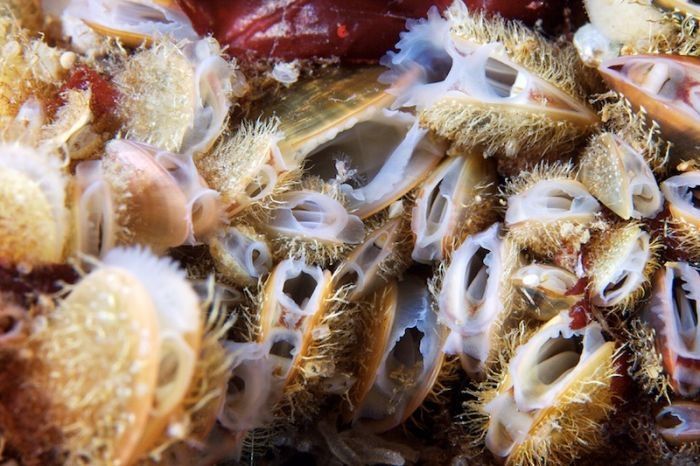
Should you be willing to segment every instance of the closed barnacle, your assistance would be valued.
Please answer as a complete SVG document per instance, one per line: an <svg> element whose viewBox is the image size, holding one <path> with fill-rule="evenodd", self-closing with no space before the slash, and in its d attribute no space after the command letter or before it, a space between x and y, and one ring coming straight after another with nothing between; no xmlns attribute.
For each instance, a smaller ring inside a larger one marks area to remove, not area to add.
<svg viewBox="0 0 700 466"><path fill-rule="evenodd" d="M696 334L698 330L697 318L700 289L700 272L688 263L678 262L668 262L655 275L652 295L644 314L644 318L655 331L657 350L661 353L665 370L669 377L673 390L681 396L692 397L700 393L700 377L697 372L697 362L699 358Z"/></svg>
<svg viewBox="0 0 700 466"><path fill-rule="evenodd" d="M141 49L127 59L122 68L114 75L114 83L121 96L118 103L118 113L124 117L124 129L131 139L151 144L163 149L192 155L208 151L223 130L233 98L241 96L246 88L245 79L237 70L235 64L223 58L218 44L212 39L203 39L193 42L175 43L162 38L151 47Z"/></svg>
<svg viewBox="0 0 700 466"><path fill-rule="evenodd" d="M568 151L597 124L598 119L583 100L583 92L576 80L577 76L576 54L572 47L559 47L516 22L507 22L499 17L486 18L483 14L468 12L461 2L455 2L442 19L436 9L431 9L427 19L409 23L409 29L397 44L398 52L390 52L381 62L391 69L382 79L392 83L409 71L415 75L413 82L393 90L398 96L395 107L415 107L423 125L450 141L460 150L467 151L475 148L484 152L487 156L496 155L507 158L518 156L527 160L538 160L546 153Z"/></svg>
<svg viewBox="0 0 700 466"><path fill-rule="evenodd" d="M416 238L412 256L415 261L429 263L441 260L448 256L464 237L480 230L493 221L496 176L494 167L478 153L470 153L462 156L452 157L446 160L419 186L412 214L412 230Z"/></svg>
<svg viewBox="0 0 700 466"><path fill-rule="evenodd" d="M82 162L76 168L74 207L75 225L75 251L97 255L103 254L116 245L125 244L145 244L160 252L208 234L220 220L216 194L203 184L192 161L187 157L158 150L154 147L126 140L111 140L106 147L106 154L102 160Z"/></svg>
<svg viewBox="0 0 700 466"><path fill-rule="evenodd" d="M612 382L618 376L617 355L614 342L605 342L601 327L594 322L576 330L570 328L571 320L564 312L553 318L533 334L511 354L507 366L491 375L491 380L485 382L482 389L476 391L476 400L466 403L478 420L482 419L486 447L497 459L508 464L540 465L550 463L565 464L579 457L583 451L593 449L602 442L602 423L614 412L616 396Z"/></svg>
<svg viewBox="0 0 700 466"><path fill-rule="evenodd" d="M669 178L660 184L667 201L670 217L667 221L671 238L677 245L677 250L691 261L700 261L700 171L692 170Z"/></svg>
<svg viewBox="0 0 700 466"><path fill-rule="evenodd" d="M248 286L252 285L269 272L272 267L272 253L265 237L255 232L252 228L243 226L233 226L221 229L208 242L209 249L217 269L227 280L242 286Z"/></svg>
<svg viewBox="0 0 700 466"><path fill-rule="evenodd" d="M589 279L587 291L593 305L604 308L620 309L627 314L631 311L649 286L651 278L658 265L658 254L662 244L634 222L613 226L605 231L597 232L586 246L583 259L584 266Z"/></svg>
<svg viewBox="0 0 700 466"><path fill-rule="evenodd" d="M615 58L601 63L599 70L607 84L614 90L622 94L631 104L635 110L644 109L650 126L655 121L659 126L663 137L674 143L672 154L677 157L694 152L700 143L700 59L695 57L672 55L638 55Z"/></svg>
<svg viewBox="0 0 700 466"><path fill-rule="evenodd" d="M590 239L590 228L596 222L601 206L581 182L577 181L572 165L539 165L531 171L522 173L508 182L506 186L507 206L505 221L509 237L518 244L528 248L537 254L551 255L566 247L576 250Z"/></svg>
<svg viewBox="0 0 700 466"><path fill-rule="evenodd" d="M67 209L65 204L66 198L67 176L56 154L49 153L19 144L0 143L0 261L9 264L37 265L43 263L55 263L63 260L69 233Z"/></svg>
<svg viewBox="0 0 700 466"><path fill-rule="evenodd" d="M538 263L532 263L519 268L511 275L510 279L517 292L513 309L542 321L547 321L562 311L567 310L583 298L583 291L579 292L575 289L580 279L573 273L567 270L553 265Z"/></svg>

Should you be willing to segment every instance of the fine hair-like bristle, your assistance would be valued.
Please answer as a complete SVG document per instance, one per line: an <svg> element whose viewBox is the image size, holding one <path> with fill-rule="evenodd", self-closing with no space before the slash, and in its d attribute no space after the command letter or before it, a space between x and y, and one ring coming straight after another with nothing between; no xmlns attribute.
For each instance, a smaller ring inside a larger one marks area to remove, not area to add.
<svg viewBox="0 0 700 466"><path fill-rule="evenodd" d="M636 318L631 320L626 330L627 344L631 358L628 374L637 382L644 392L658 401L662 398L670 402L670 396L672 392L671 383L668 376L664 371L662 355L657 351L655 342L656 336L655 330L640 319Z"/></svg>
<svg viewBox="0 0 700 466"><path fill-rule="evenodd" d="M169 151L178 152L187 131L193 123L195 108L194 101L195 97L194 70L181 49L167 38L156 42L152 47L140 49L126 61L122 70L114 76L114 82L121 95L118 108L123 118L127 138L144 142Z"/></svg>
<svg viewBox="0 0 700 466"><path fill-rule="evenodd" d="M673 243L675 248L681 251L682 255L686 257L692 262L700 262L700 228L682 218L666 219L666 227L664 231L666 235Z"/></svg>

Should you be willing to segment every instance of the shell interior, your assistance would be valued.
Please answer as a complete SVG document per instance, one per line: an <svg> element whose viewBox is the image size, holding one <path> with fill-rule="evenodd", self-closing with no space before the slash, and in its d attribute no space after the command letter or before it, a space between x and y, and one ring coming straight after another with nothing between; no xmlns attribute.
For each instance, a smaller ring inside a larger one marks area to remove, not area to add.
<svg viewBox="0 0 700 466"><path fill-rule="evenodd" d="M484 232L468 237L452 255L451 262L444 275L442 286L438 299L439 309L439 320L451 330L444 349L447 354L457 354L463 356L463 366L469 373L480 372L491 351L491 332L499 320L503 310L500 294L500 284L503 268L502 241L499 237L500 225L494 224Z"/></svg>
<svg viewBox="0 0 700 466"><path fill-rule="evenodd" d="M689 264L668 262L663 269L657 272L653 294L649 305L645 313L646 318L656 330L657 338L657 346L663 357L664 367L671 378L675 391L684 396L694 396L700 393L700 373L696 370L697 362L700 358L700 326L698 326L698 318L700 311L700 271Z"/></svg>
<svg viewBox="0 0 700 466"><path fill-rule="evenodd" d="M265 228L270 231L277 234L300 237L307 239L331 243L343 243L356 244L361 242L364 238L364 223L355 215L349 214L342 204L328 195L318 192L306 190L283 193L278 197L274 207L270 212L270 219Z"/></svg>
<svg viewBox="0 0 700 466"><path fill-rule="evenodd" d="M432 141L427 130L420 128L414 117L409 113L382 109L366 119L339 133L333 138L317 147L306 156L305 161L307 172L329 182L338 184L347 201L349 211L364 218L377 212L412 189L445 154L442 146Z"/></svg>
<svg viewBox="0 0 700 466"><path fill-rule="evenodd" d="M399 283L395 298L389 305L393 306L393 324L387 340L373 342L373 344L384 345L383 354L374 373L372 386L359 403L354 420L375 431L383 431L391 429L409 417L420 404L431 388L442 364L442 352L443 340L436 315L430 305L430 294L424 280L411 275Z"/></svg>
<svg viewBox="0 0 700 466"><path fill-rule="evenodd" d="M540 320L549 320L563 310L567 310L581 298L582 294L570 294L569 291L573 289L579 280L577 276L562 268L550 265L535 263L521 267L510 277L513 283L524 296L527 308L530 314Z"/></svg>
<svg viewBox="0 0 700 466"><path fill-rule="evenodd" d="M700 227L700 171L692 171L668 178L661 184L661 188L665 196L669 203L669 208L673 216L681 219L697 227Z"/></svg>
<svg viewBox="0 0 700 466"><path fill-rule="evenodd" d="M656 427L660 435L668 442L675 445L679 445L700 440L700 404L688 401L677 401L662 408L655 417Z"/></svg>
<svg viewBox="0 0 700 466"><path fill-rule="evenodd" d="M538 182L524 191L508 198L508 205L505 218L506 225L514 225L528 221L532 221L545 223L559 221L568 221L584 223L592 220L600 209L600 205L597 201L580 182L574 180L556 179L547 179Z"/></svg>

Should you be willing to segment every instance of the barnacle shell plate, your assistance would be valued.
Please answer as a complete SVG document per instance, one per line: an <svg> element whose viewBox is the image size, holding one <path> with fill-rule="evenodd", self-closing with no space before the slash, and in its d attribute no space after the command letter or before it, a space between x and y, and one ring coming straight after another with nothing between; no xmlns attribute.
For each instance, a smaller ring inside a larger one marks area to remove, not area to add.
<svg viewBox="0 0 700 466"><path fill-rule="evenodd" d="M700 404L688 401L676 401L660 409L655 418L657 430L662 437L671 444L677 445L700 440Z"/></svg>
<svg viewBox="0 0 700 466"><path fill-rule="evenodd" d="M582 294L569 293L580 280L577 276L567 270L551 265L534 263L524 266L513 273L510 280L520 291L524 295L526 307L530 314L540 320L548 321L560 312L569 308L582 298Z"/></svg>
<svg viewBox="0 0 700 466"><path fill-rule="evenodd" d="M700 171L697 170L684 173L667 179L661 183L661 188L669 204L669 209L672 215L700 228Z"/></svg>

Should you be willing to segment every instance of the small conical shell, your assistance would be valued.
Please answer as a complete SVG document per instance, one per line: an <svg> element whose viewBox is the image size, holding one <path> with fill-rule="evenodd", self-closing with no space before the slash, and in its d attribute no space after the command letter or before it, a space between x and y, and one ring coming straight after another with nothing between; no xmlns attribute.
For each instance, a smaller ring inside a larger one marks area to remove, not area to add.
<svg viewBox="0 0 700 466"><path fill-rule="evenodd" d="M66 205L66 178L59 162L54 155L42 153L28 147L18 145L0 144L0 262L15 264L22 263L30 265L51 262L59 262L63 260L68 231Z"/></svg>
<svg viewBox="0 0 700 466"><path fill-rule="evenodd" d="M269 246L265 238L257 233L251 228L243 226L234 226L219 230L214 237L209 240L209 249L217 269L223 276L234 283L244 286L249 286L255 284L262 277L269 272L272 267L272 254Z"/></svg>
<svg viewBox="0 0 700 466"><path fill-rule="evenodd" d="M493 206L488 203L495 197L496 175L494 167L479 154L471 153L458 157L454 157L444 161L421 185L418 191L412 215L412 229L416 237L412 258L418 262L428 263L441 260L446 257L464 236L477 232L493 220L489 215L493 210Z"/></svg>
<svg viewBox="0 0 700 466"><path fill-rule="evenodd" d="M596 234L587 246L584 256L584 264L589 280L588 292L592 304L607 308L618 307L623 309L631 309L641 296L658 264L656 260L659 245L637 223L627 223Z"/></svg>
<svg viewBox="0 0 700 466"><path fill-rule="evenodd" d="M580 162L580 178L582 182L596 198L623 219L636 218L652 218L660 212L663 206L663 198L652 172L644 158L621 138L611 133L603 133L592 140L582 158Z"/></svg>
<svg viewBox="0 0 700 466"><path fill-rule="evenodd" d="M644 315L645 319L656 331L656 343L658 351L662 354L664 367L671 380L673 390L682 396L692 397L700 393L700 374L697 369L700 358L700 339L698 335L700 328L697 324L700 299L700 271L687 263L667 262L664 267L657 272L654 278L654 286L652 296Z"/></svg>

